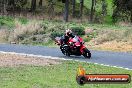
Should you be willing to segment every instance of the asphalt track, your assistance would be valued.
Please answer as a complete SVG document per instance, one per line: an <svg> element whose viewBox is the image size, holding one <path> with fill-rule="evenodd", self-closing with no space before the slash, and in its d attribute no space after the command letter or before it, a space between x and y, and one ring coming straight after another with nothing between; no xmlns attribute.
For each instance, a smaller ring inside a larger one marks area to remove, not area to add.
<svg viewBox="0 0 132 88"><path fill-rule="evenodd" d="M115 66L128 69L132 69L132 53L118 52L102 51L97 51L91 50L92 56L92 58L90 59L86 59L82 56L76 57L78 56L74 56L68 57L64 56L59 49L60 48L52 48L41 46L36 46L26 45L28 46L22 45L16 45L4 44L0 44L0 51L9 52L23 53L28 54L40 55L45 56L59 57L60 58L62 57L66 59L70 59L82 61L96 63L105 65L114 66Z"/></svg>

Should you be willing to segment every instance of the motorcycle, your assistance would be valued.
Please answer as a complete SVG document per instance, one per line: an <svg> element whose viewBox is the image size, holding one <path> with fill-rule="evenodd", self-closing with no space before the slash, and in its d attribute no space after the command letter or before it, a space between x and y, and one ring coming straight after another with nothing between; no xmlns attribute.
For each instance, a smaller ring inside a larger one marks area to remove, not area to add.
<svg viewBox="0 0 132 88"><path fill-rule="evenodd" d="M82 38L78 36L73 37L75 38L70 38L68 42L66 43L68 44L65 44L61 42L61 37L56 37L55 39L55 43L60 46L60 48L63 54L67 56L73 55L77 56L81 56L82 54L85 58L89 58L90 60L91 56L91 53L86 47L84 44L84 42Z"/></svg>

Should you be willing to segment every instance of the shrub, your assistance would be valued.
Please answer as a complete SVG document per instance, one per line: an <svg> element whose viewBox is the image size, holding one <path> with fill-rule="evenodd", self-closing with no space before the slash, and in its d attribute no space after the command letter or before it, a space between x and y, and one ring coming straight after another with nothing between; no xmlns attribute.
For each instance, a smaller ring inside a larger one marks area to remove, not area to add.
<svg viewBox="0 0 132 88"><path fill-rule="evenodd" d="M113 20L111 16L107 15L106 17L105 15L105 23L109 24L113 24Z"/></svg>
<svg viewBox="0 0 132 88"><path fill-rule="evenodd" d="M50 37L51 37L54 41L55 37L60 37L64 34L61 32L52 32Z"/></svg>
<svg viewBox="0 0 132 88"><path fill-rule="evenodd" d="M83 27L79 27L75 26L77 27L71 27L72 31L77 35L85 35L85 30L84 32L85 28Z"/></svg>
<svg viewBox="0 0 132 88"><path fill-rule="evenodd" d="M28 23L28 19L24 18L19 18L20 23L23 24L27 24Z"/></svg>
<svg viewBox="0 0 132 88"><path fill-rule="evenodd" d="M62 23L54 22L50 21L52 22L46 21L45 20L42 24L43 29L45 32L46 33L50 34L50 38L53 39L58 36L62 36L64 32L65 28L66 30L66 25Z"/></svg>
<svg viewBox="0 0 132 88"><path fill-rule="evenodd" d="M96 38L97 34L96 32L92 32L92 33L87 34L85 38L84 39L85 42L88 42L94 38Z"/></svg>
<svg viewBox="0 0 132 88"><path fill-rule="evenodd" d="M12 17L8 17L0 16L0 26L6 26L10 28L14 27L15 25L14 19Z"/></svg>

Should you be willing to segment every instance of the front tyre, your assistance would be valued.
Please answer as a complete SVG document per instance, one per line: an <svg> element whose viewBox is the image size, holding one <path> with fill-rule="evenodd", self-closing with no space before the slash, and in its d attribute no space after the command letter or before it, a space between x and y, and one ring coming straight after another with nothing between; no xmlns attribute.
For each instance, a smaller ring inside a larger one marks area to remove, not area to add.
<svg viewBox="0 0 132 88"><path fill-rule="evenodd" d="M85 47L83 51L83 55L85 58L89 58L90 60L91 56L91 52L86 48Z"/></svg>
<svg viewBox="0 0 132 88"><path fill-rule="evenodd" d="M64 46L60 48L62 49L61 50L64 55L69 56L70 56L70 52L69 51L68 52L69 48L68 46Z"/></svg>

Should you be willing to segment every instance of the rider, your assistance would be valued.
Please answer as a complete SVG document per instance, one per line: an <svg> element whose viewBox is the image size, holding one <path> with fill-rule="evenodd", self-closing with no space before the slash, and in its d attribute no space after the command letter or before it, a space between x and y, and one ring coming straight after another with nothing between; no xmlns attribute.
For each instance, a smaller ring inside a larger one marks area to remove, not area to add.
<svg viewBox="0 0 132 88"><path fill-rule="evenodd" d="M67 29L65 32L65 33L62 37L61 39L62 43L67 44L67 43L70 38L74 38L75 36L73 34L71 29Z"/></svg>

